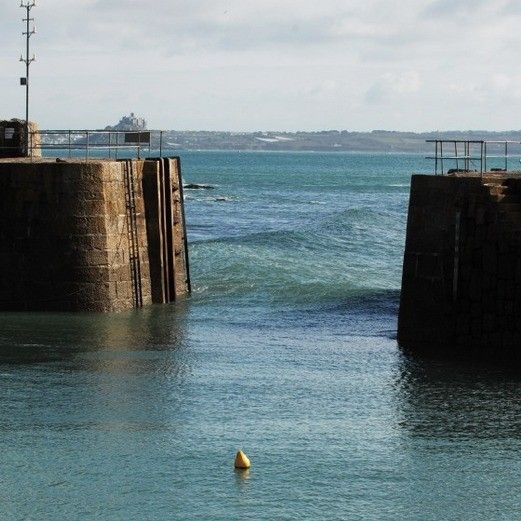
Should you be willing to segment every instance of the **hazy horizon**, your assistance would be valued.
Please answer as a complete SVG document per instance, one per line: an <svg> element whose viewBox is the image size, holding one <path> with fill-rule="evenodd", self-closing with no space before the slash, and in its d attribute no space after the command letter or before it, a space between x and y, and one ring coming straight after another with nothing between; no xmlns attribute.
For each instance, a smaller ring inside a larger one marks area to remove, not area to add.
<svg viewBox="0 0 521 521"><path fill-rule="evenodd" d="M417 132L464 129L500 130L517 128L520 115L521 86L517 52L520 42L521 6L512 0L407 0L395 4L378 0L353 0L347 4L333 0L324 0L319 4L306 0L247 2L236 0L158 0L153 5L132 0L77 0L73 8L64 0L42 0L32 12L38 31L31 42L38 61L31 68L32 118L43 127L98 128L117 122L121 115L133 111L147 118L150 128L204 129L210 131L250 132L265 128L280 131L319 131L325 128L365 132L377 129ZM22 12L16 0L5 0L0 7L0 117L23 117L24 97L17 80L25 71L17 59L24 47Z"/></svg>

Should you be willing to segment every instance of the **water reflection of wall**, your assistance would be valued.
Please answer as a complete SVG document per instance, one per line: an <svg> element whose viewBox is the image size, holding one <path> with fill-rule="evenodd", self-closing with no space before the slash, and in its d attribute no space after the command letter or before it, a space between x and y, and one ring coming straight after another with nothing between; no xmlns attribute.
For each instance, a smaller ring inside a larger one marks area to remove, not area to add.
<svg viewBox="0 0 521 521"><path fill-rule="evenodd" d="M20 398L35 419L47 419L64 429L89 426L99 430L160 428L182 400L187 378L191 371L192 355L186 341L186 304L172 306L155 306L137 311L112 315L92 314L13 314L0 316L0 366L5 374L14 375L13 394L19 393Z"/></svg>
<svg viewBox="0 0 521 521"><path fill-rule="evenodd" d="M181 466L177 441L186 436L187 422L193 389L192 372L194 357L188 338L187 303L170 306L158 306L115 315L73 314L0 315L0 372L2 379L0 410L4 411L0 425L5 458L3 487L8 486L38 492L24 496L28 512L43 496L50 498L48 507L73 516L78 508L88 517L104 517L115 508L124 509L129 499L151 491L159 483L163 495L175 478L177 468Z"/></svg>
<svg viewBox="0 0 521 521"><path fill-rule="evenodd" d="M454 361L402 356L397 364L393 394L396 420L394 462L397 478L393 484L394 511L402 513L396 518L435 521L442 519L500 519L504 513L518 512L518 490L511 484L519 482L519 451L521 440L521 404L517 398L521 389L521 377L483 366L472 366Z"/></svg>
<svg viewBox="0 0 521 521"><path fill-rule="evenodd" d="M412 436L437 439L484 438L502 438L521 435L521 402L519 398L521 391L521 377L514 374L508 374L504 370L491 368L484 365L472 366L455 361L441 360L403 356L396 385L400 424L404 431Z"/></svg>
<svg viewBox="0 0 521 521"><path fill-rule="evenodd" d="M0 363L9 364L18 364L36 362L61 362L69 365L69 369L86 369L92 364L91 368L104 366L103 359L111 358L102 353L171 350L181 348L185 341L186 318L187 302L165 307L156 306L144 309L116 314L76 314L12 313L0 315ZM94 362L98 357L100 362ZM99 357L93 353L100 353Z"/></svg>

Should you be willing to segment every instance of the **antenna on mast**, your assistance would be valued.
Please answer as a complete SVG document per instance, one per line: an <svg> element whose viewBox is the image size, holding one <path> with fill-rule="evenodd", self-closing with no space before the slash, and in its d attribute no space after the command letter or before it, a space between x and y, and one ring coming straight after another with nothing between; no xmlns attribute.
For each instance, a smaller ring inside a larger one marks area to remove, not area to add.
<svg viewBox="0 0 521 521"><path fill-rule="evenodd" d="M26 18L21 20L26 23L26 30L22 33L26 38L26 51L25 58L22 54L19 61L25 63L26 67L26 76L21 78L20 79L20 84L26 88L25 134L26 144L26 155L29 156L31 152L29 148L30 143L29 132L29 88L30 84L29 79L30 66L35 60L35 56L30 57L30 38L36 31L33 23L32 29L30 26L31 22L34 22L34 18L29 17L32 8L36 6L35 0L28 1L21 0L20 7L26 10Z"/></svg>

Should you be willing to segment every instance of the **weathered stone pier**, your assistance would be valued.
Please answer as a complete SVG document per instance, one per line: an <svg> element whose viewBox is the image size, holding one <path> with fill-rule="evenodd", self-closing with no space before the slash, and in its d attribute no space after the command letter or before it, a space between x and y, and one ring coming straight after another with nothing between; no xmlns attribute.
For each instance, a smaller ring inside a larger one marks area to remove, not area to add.
<svg viewBox="0 0 521 521"><path fill-rule="evenodd" d="M457 171L449 175L416 175L412 177L398 329L399 344L412 351L425 349L481 356L491 356L498 360L521 362L521 172L483 172Z"/></svg>
<svg viewBox="0 0 521 521"><path fill-rule="evenodd" d="M48 159L0 159L0 310L117 311L153 303L173 302L190 292L190 288L180 160L176 158L162 158L146 160Z"/></svg>

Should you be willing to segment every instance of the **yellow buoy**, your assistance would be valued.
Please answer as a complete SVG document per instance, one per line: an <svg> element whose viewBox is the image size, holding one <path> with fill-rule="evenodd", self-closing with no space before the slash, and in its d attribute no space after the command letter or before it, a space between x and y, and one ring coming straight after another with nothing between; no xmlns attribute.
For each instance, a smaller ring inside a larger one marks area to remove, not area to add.
<svg viewBox="0 0 521 521"><path fill-rule="evenodd" d="M246 455L242 450L239 450L236 455L234 464L236 469L249 469L251 465L249 458Z"/></svg>

